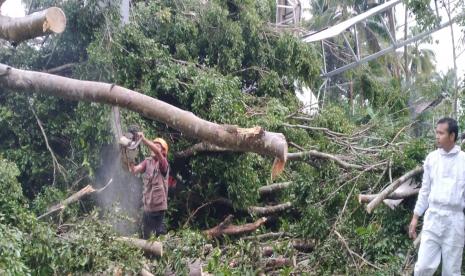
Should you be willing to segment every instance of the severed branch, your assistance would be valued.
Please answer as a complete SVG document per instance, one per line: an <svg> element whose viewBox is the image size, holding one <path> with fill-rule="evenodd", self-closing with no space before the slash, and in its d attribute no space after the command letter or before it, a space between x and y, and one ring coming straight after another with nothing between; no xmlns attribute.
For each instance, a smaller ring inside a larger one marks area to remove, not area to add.
<svg viewBox="0 0 465 276"><path fill-rule="evenodd" d="M391 199L393 200L404 199L418 194L420 189L416 188L409 191L401 192L394 192L388 195L385 199ZM359 203L369 203L379 195L380 194L359 194L359 195L358 199Z"/></svg>
<svg viewBox="0 0 465 276"><path fill-rule="evenodd" d="M288 153L287 155L287 159L290 160L298 160L302 159L306 157L313 157L323 159L331 160L333 161L341 167L345 169L350 169L363 170L366 168L360 165L352 164L348 163L333 155L326 153L321 152L314 150L310 150L308 151L293 153Z"/></svg>
<svg viewBox="0 0 465 276"><path fill-rule="evenodd" d="M259 207L253 206L248 208L249 213L253 215L260 216L264 216L281 212L288 210L292 208L292 204L291 202L287 202L285 203L271 206L263 207Z"/></svg>
<svg viewBox="0 0 465 276"><path fill-rule="evenodd" d="M294 125L285 123L281 124L286 127L293 128L300 128L304 129L317 131L321 131L330 136L335 137L344 137L348 136L348 134L340 133L329 130L331 129L319 127L314 127L303 125Z"/></svg>
<svg viewBox="0 0 465 276"><path fill-rule="evenodd" d="M141 239L129 237L117 237L116 240L124 242L143 250L144 252L152 254L156 256L163 256L163 246L161 242L153 241L153 242Z"/></svg>
<svg viewBox="0 0 465 276"><path fill-rule="evenodd" d="M197 155L198 153L205 152L221 152L230 151L229 149L217 146L209 143L203 142L196 144L182 151L177 152L174 154L175 158L185 158Z"/></svg>
<svg viewBox="0 0 465 276"><path fill-rule="evenodd" d="M110 181L102 188L96 190L90 185L88 185L83 188L77 192L73 194L60 203L49 208L49 210L44 214L38 217L38 219L41 219L55 213L64 209L70 204L71 204L78 201L79 200L83 197L94 193L99 193L103 191L112 183L112 179L110 179Z"/></svg>
<svg viewBox="0 0 465 276"><path fill-rule="evenodd" d="M286 189L290 186L292 182L283 182L281 183L276 183L269 185L260 187L258 190L259 194L262 196L270 194Z"/></svg>
<svg viewBox="0 0 465 276"><path fill-rule="evenodd" d="M50 33L61 33L65 30L66 24L66 17L64 13L60 8L53 7L42 11L36 12L20 18L13 18L5 16L0 16L0 38L11 42L17 44L23 41L40 36L43 36Z"/></svg>
<svg viewBox="0 0 465 276"><path fill-rule="evenodd" d="M254 231L266 222L267 218L263 217L254 222L241 225L231 225L231 221L233 217L231 214L225 220L218 225L210 229L203 231L203 232L209 239L218 237L224 235L237 235L249 233Z"/></svg>
<svg viewBox="0 0 465 276"><path fill-rule="evenodd" d="M423 172L423 167L419 166L414 169L410 171L403 175L391 184L374 198L367 206L366 209L368 213L370 213L385 199L392 193L402 184L411 178Z"/></svg>

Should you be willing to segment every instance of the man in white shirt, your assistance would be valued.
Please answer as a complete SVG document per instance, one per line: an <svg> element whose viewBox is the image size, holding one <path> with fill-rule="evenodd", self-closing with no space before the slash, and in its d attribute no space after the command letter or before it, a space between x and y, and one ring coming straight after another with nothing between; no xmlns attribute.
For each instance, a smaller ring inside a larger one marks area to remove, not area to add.
<svg viewBox="0 0 465 276"><path fill-rule="evenodd" d="M465 184L465 154L455 143L458 136L458 129L457 122L450 118L443 118L438 121L436 128L436 140L438 149L428 155L424 163L424 171L422 184L415 207L413 217L409 226L409 235L411 239L416 239L416 229L419 217L425 213L420 246L414 272L415 276L433 275L439 265L442 256L442 276L461 275L461 266L464 243L464 215L463 210L465 206L464 194Z"/></svg>

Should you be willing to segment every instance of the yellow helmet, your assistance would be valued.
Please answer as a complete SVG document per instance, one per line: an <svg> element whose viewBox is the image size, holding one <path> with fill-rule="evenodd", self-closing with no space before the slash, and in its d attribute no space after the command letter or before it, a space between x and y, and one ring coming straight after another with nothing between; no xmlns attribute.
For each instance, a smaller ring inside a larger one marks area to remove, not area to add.
<svg viewBox="0 0 465 276"><path fill-rule="evenodd" d="M159 137L155 139L154 138L153 143L158 143L163 147L166 152L167 155L169 147L167 142L162 138Z"/></svg>

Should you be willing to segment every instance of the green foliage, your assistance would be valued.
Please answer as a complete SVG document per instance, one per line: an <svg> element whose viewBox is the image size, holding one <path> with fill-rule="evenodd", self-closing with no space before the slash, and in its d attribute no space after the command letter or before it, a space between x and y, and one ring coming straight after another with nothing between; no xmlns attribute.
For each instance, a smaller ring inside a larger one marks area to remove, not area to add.
<svg viewBox="0 0 465 276"><path fill-rule="evenodd" d="M429 0L410 0L408 1L407 2L407 7L415 14L415 18L418 24L424 29L430 28L436 25L440 22L440 20L434 12L430 6L431 1Z"/></svg>
<svg viewBox="0 0 465 276"><path fill-rule="evenodd" d="M187 274L189 260L201 258L207 272L220 275L249 275L263 271L260 242L222 238L210 243L196 230L214 226L230 211L245 216L237 218L237 225L254 219L243 214L247 207L290 201L294 208L257 231L274 230L287 232L294 237L316 239L315 251L305 256L304 273L327 275L339 274L358 275L399 274L408 244L404 229L410 216L409 202L394 211L380 206L372 216L367 214L355 199L358 193L376 192L389 180L383 169L365 172L340 168L334 161L308 158L301 162L289 161L283 174L275 181L269 179L273 159L255 154L230 152L198 155L181 160L169 155L173 175L177 175L180 187L174 197L170 198L169 227L175 229L183 224L197 207L221 197L231 199L234 209L210 205L190 219L191 229L176 232L160 239L165 245L165 257L148 260L137 250L115 240L116 235L100 209L93 211L93 203L69 206L57 217L41 222L35 217L85 183L93 182L101 163L102 148L113 142L110 124L110 108L99 104L67 101L45 96L4 91L0 96L0 154L10 161L0 160L0 274L15 275L110 274L115 267L122 268L124 274L137 274L144 262L149 262L153 273L162 274L168 269L180 274ZM41 71L68 63L80 63L67 76L83 79L115 83L169 103L215 123L251 127L258 125L269 131L283 132L292 151L314 149L332 154L350 163L369 166L381 161L390 161L392 177L397 177L420 164L432 146L424 137L412 138L418 133L410 131L409 105L411 100L421 96L434 100L443 91L450 91L450 75L438 76L432 73L431 56L412 47L409 52L419 58L412 61L414 86L405 88L394 74L394 57L371 62L368 66L334 79L334 84L349 80L354 84L350 94L330 93L321 111L307 125L321 129L287 128L282 123L304 124L293 117L301 107L295 96L295 86L307 86L316 92L320 85L321 57L315 48L289 33L278 31L267 24L275 18L275 0L185 1L134 1L129 25L121 26L117 6L103 1L67 1L41 0L27 2L33 11L56 4L64 9L68 20L68 27L65 33L22 44L15 48L6 45L0 49L0 61L16 67ZM129 111L121 110L123 125L138 124L148 137L162 136L168 140L173 153L186 148L197 142L166 126ZM312 8L321 12L314 22L332 22L336 10L340 8L344 19L351 10L362 12L362 3L312 1ZM426 1L409 1L409 6L424 27L436 24ZM271 196L265 204L259 197L258 187L278 181L292 181L291 188ZM358 269L346 246L381 268L382 272L367 266ZM65 171L64 175L57 171L33 111L37 114L51 147ZM300 257L288 243L275 243L275 256ZM429 129L432 114L423 114L415 128ZM294 268L282 268L281 275L300 273ZM446 103L433 115L449 113ZM375 31L380 32L376 22L368 22ZM348 243L343 243L335 231ZM357 137L346 141L351 134Z"/></svg>

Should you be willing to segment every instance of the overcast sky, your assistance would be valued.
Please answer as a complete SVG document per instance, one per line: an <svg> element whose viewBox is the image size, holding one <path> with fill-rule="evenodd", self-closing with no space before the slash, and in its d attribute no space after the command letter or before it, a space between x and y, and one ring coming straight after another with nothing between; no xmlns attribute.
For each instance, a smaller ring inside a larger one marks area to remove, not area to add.
<svg viewBox="0 0 465 276"><path fill-rule="evenodd" d="M422 47L428 48L434 51L436 58L436 69L442 73L446 72L451 68L453 68L453 64L452 45L449 26L437 32L432 35L433 40L433 44L423 44ZM19 17L24 16L25 10L20 0L8 0L1 6L1 14L13 17ZM454 29L457 51L457 55L463 52L464 48L462 45L461 40L463 36L463 28L458 26L455 23ZM400 4L395 7L397 26L402 26L404 23L404 4ZM465 73L465 54L461 54L457 62L459 74L458 75L461 80ZM304 16L309 7L309 1L302 0L301 2L304 10ZM446 17L443 8L440 12L443 17L443 22L445 22ZM401 28L398 32L398 37L403 37L403 29ZM414 18L409 18L409 25L414 25Z"/></svg>

